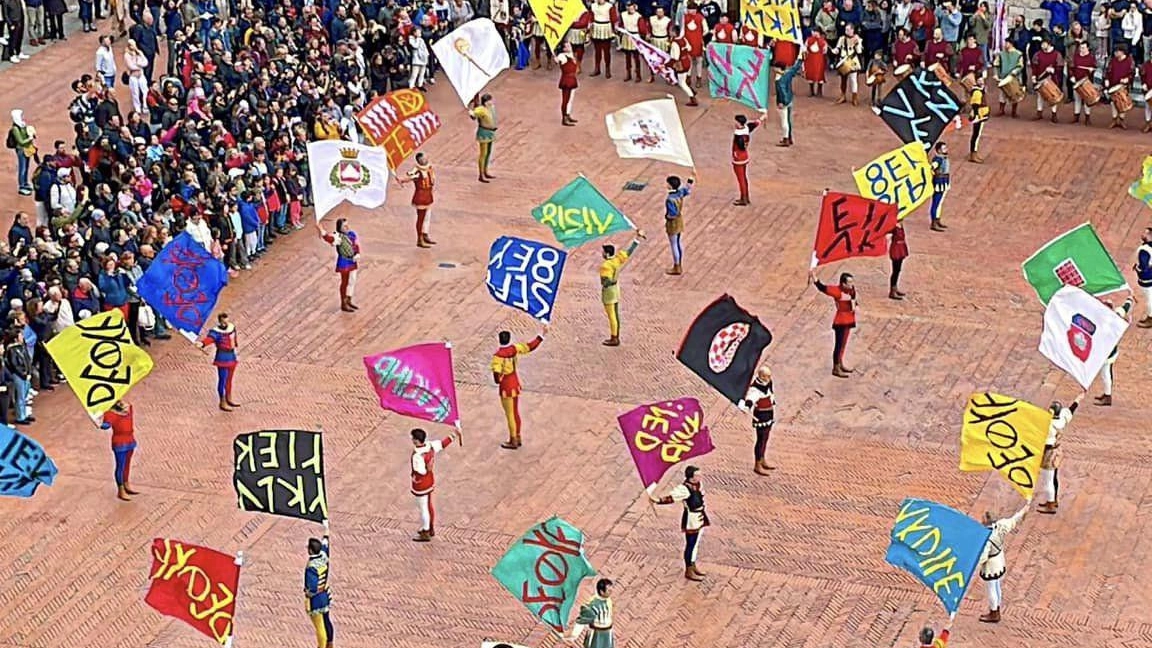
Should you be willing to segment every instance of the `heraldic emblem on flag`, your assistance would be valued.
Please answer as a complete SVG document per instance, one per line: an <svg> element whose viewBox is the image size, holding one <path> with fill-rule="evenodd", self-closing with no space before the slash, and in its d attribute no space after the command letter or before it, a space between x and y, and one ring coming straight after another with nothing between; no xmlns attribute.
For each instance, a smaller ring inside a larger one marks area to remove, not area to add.
<svg viewBox="0 0 1152 648"><path fill-rule="evenodd" d="M1092 337L1096 331L1096 325L1089 319L1081 313L1077 313L1072 318L1067 334L1070 349L1074 356L1083 362L1088 360L1092 349Z"/></svg>
<svg viewBox="0 0 1152 648"><path fill-rule="evenodd" d="M360 162L358 149L353 148L340 148L340 160L333 165L328 178L334 189L356 191L369 185L372 179L371 170Z"/></svg>

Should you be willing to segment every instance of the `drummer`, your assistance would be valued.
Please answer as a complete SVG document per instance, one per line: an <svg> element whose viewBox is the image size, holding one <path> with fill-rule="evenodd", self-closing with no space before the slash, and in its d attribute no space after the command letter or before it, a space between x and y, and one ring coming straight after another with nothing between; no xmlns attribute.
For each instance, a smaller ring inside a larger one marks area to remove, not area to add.
<svg viewBox="0 0 1152 648"><path fill-rule="evenodd" d="M858 105L858 74L861 67L860 61L863 51L863 42L859 35L855 33L855 26L851 23L844 25L844 32L839 38L833 51L837 56L837 70L840 76L840 84L841 94L835 104L842 104L846 102L847 93L851 91L851 102L854 107Z"/></svg>
<svg viewBox="0 0 1152 648"><path fill-rule="evenodd" d="M888 69L884 57L884 51L878 48L873 54L873 58L867 70L867 82L871 89L870 105L874 107L878 107L885 96L884 91L885 79L888 73Z"/></svg>
<svg viewBox="0 0 1152 648"><path fill-rule="evenodd" d="M906 27L900 27L897 32L897 37L892 47L892 58L893 64L897 69L894 74L900 75L899 68L906 65L910 66L914 66L918 64L920 60L920 50L915 41L910 38L910 34Z"/></svg>
<svg viewBox="0 0 1152 648"><path fill-rule="evenodd" d="M1069 65L1069 73L1074 89L1074 116L1073 123L1079 123L1082 110L1084 113L1084 125L1090 125L1091 105L1084 98L1082 82L1085 86L1092 85L1092 90L1096 90L1092 80L1097 64L1096 57L1091 51L1088 41L1080 41Z"/></svg>
<svg viewBox="0 0 1152 648"><path fill-rule="evenodd" d="M1052 123L1057 123L1058 100L1052 103L1045 101L1039 87L1049 78L1055 85L1058 90L1062 85L1062 77L1061 72L1063 65L1060 54L1054 49L1049 37L1044 37L1039 51L1032 57L1031 66L1032 75L1037 81L1037 97L1036 101L1037 109L1035 120L1040 120L1044 118L1043 113L1046 107L1050 108Z"/></svg>
<svg viewBox="0 0 1152 648"><path fill-rule="evenodd" d="M1144 109L1145 119L1145 124L1142 130L1143 133L1152 132L1152 56L1146 56L1147 60L1143 64L1140 69L1140 76L1145 92L1145 105Z"/></svg>
<svg viewBox="0 0 1152 648"><path fill-rule="evenodd" d="M1127 49L1124 45L1120 45L1116 49L1106 68L1105 75L1105 81L1108 93L1111 98L1120 88L1126 93L1130 92L1130 87L1134 74L1134 64L1132 59L1128 56ZM1113 98L1111 106L1113 120L1110 127L1126 129L1125 116L1127 109L1122 113L1117 106L1117 101ZM1128 109L1132 108L1129 101Z"/></svg>
<svg viewBox="0 0 1152 648"><path fill-rule="evenodd" d="M953 49L950 43L944 41L942 30L938 27L933 30L931 40L925 44L924 52L923 67L929 68L938 63L944 71L951 74L951 61L953 54Z"/></svg>
<svg viewBox="0 0 1152 648"><path fill-rule="evenodd" d="M974 35L969 34L966 39L965 46L960 50L959 57L959 68L958 73L963 79L970 75L973 77L972 81L983 77L986 63L983 50L978 44ZM965 85L968 85L969 81L965 81Z"/></svg>
<svg viewBox="0 0 1152 648"><path fill-rule="evenodd" d="M996 54L993 63L996 73L997 84L1012 76L1019 84L1023 83L1023 55L1014 45L1010 39L1006 39L1000 52ZM1000 85L999 116L1005 115L1005 107L1007 103L1011 103L1011 116L1016 119L1019 100L1015 100L1006 94L1004 88Z"/></svg>

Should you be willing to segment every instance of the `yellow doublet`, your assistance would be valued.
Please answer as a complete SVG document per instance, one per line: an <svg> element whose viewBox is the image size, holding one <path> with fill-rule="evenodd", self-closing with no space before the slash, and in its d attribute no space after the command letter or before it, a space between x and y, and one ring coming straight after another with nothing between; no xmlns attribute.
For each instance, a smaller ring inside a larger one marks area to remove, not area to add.
<svg viewBox="0 0 1152 648"><path fill-rule="evenodd" d="M629 255L627 251L622 250L602 262L599 272L602 288L602 303L606 305L619 302L620 293L618 284L619 272L629 259Z"/></svg>
<svg viewBox="0 0 1152 648"><path fill-rule="evenodd" d="M971 91L971 95L969 103L971 108L972 121L982 121L987 120L990 116L990 108L985 100L985 91L980 88L975 88Z"/></svg>

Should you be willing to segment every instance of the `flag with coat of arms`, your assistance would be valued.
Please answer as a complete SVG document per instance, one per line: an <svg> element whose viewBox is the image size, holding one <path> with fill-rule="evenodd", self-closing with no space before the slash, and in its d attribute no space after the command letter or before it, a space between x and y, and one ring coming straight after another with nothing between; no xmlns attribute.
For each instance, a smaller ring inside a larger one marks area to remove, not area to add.
<svg viewBox="0 0 1152 648"><path fill-rule="evenodd" d="M1085 223L1051 240L1022 264L1025 279L1032 285L1041 301L1047 304L1053 295L1065 285L1076 286L1093 295L1099 296L1128 288L1126 281L1090 223Z"/></svg>
<svg viewBox="0 0 1152 648"><path fill-rule="evenodd" d="M389 176L388 154L382 149L341 140L324 140L309 143L307 147L310 180L317 222L343 201L368 209L380 207L385 203Z"/></svg>
<svg viewBox="0 0 1152 648"><path fill-rule="evenodd" d="M1056 292L1049 301L1044 316L1044 325L1039 347L1040 352L1052 362L1073 377L1084 389L1088 389L1129 326L1127 321L1098 299L1078 287L1067 285Z"/></svg>

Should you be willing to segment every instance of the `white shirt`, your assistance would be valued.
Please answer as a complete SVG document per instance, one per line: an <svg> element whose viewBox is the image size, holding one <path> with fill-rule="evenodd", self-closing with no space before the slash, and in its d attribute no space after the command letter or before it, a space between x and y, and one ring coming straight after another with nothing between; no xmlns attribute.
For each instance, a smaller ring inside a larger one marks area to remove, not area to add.
<svg viewBox="0 0 1152 648"><path fill-rule="evenodd" d="M1059 435L1071 420L1073 416L1072 410L1068 408L1063 408L1057 417L1053 419L1050 423L1048 435L1045 444L1052 447L1058 443Z"/></svg>
<svg viewBox="0 0 1152 648"><path fill-rule="evenodd" d="M411 65L427 65L429 60L429 53L426 42L422 39L414 35L409 37L409 45L412 51Z"/></svg>
<svg viewBox="0 0 1152 648"><path fill-rule="evenodd" d="M46 311L56 313L56 319L53 324L53 329L54 333L59 333L74 323L74 316L70 302L66 299L62 299L59 303L49 300L44 306Z"/></svg>
<svg viewBox="0 0 1152 648"><path fill-rule="evenodd" d="M212 241L211 229L204 219L200 218L198 222L193 220L188 221L185 229L192 237L195 240L207 249L210 249Z"/></svg>
<svg viewBox="0 0 1152 648"><path fill-rule="evenodd" d="M117 67L115 62L114 53L111 47L100 46L96 51L95 60L95 68L98 74L105 76L110 76L114 77L117 71Z"/></svg>

